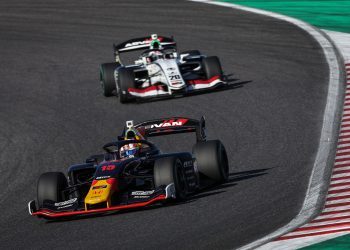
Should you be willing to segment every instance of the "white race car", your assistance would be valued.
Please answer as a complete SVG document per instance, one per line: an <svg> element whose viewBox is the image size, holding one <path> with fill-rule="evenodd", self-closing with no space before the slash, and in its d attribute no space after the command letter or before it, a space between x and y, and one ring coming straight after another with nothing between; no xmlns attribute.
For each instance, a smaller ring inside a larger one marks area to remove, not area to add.
<svg viewBox="0 0 350 250"><path fill-rule="evenodd" d="M175 39L154 34L148 37L133 39L114 46L115 63L105 63L100 66L100 80L104 94L106 97L115 95L119 98L121 103L129 102L139 98L154 98L158 97L183 95L197 91L206 90L215 88L228 84L226 83L218 56L207 56L203 55L197 50L184 51L178 54ZM128 65L124 65L120 59L120 53L134 51L136 50L144 50L134 64Z"/></svg>

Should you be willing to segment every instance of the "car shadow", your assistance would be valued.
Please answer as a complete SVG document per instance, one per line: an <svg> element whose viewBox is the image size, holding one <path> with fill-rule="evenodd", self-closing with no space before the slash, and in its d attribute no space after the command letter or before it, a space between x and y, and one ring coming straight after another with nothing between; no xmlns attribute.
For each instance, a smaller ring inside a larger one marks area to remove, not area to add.
<svg viewBox="0 0 350 250"><path fill-rule="evenodd" d="M268 172L267 171L272 168L266 168L262 169L259 169L234 173L230 173L229 176L228 181L220 185L212 185L207 187L203 189L197 194L190 197L189 200L195 200L210 196L215 195L226 192L228 188L238 185L238 182L268 174Z"/></svg>
<svg viewBox="0 0 350 250"><path fill-rule="evenodd" d="M236 173L230 173L229 176L229 180L233 182L237 182L252 178L258 177L259 176L266 175L268 170L272 168L263 168L265 169L260 169L245 171L240 172Z"/></svg>

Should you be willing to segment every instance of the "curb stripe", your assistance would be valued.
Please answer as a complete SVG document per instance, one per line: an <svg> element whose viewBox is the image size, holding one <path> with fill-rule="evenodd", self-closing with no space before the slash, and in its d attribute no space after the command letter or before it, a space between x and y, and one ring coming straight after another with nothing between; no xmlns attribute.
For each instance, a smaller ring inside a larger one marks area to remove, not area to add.
<svg viewBox="0 0 350 250"><path fill-rule="evenodd" d="M348 212L346 211L344 212L340 212L332 214L330 214L322 215L322 214L319 216L318 217L315 221L318 220L329 219L336 218L340 218L348 216L350 216Z"/></svg>
<svg viewBox="0 0 350 250"><path fill-rule="evenodd" d="M349 167L350 165L350 161L348 162L335 162L333 172L339 171L341 167L342 168Z"/></svg>
<svg viewBox="0 0 350 250"><path fill-rule="evenodd" d="M331 178L331 183L338 182L336 181L348 180L349 179L349 175L346 175L346 176L334 178Z"/></svg>
<svg viewBox="0 0 350 250"><path fill-rule="evenodd" d="M332 190L328 192L328 195L331 194L345 192L350 192L350 188L346 188L348 189L333 190L332 192Z"/></svg>
<svg viewBox="0 0 350 250"><path fill-rule="evenodd" d="M278 239L280 240L285 240L299 238L305 237L316 236L328 234L334 233L345 232L346 232L350 229L346 228L344 229L332 230L321 232L315 233L311 233L302 235L290 236L283 236Z"/></svg>
<svg viewBox="0 0 350 250"><path fill-rule="evenodd" d="M313 223L324 222L338 220L346 219L350 219L350 215L346 215L344 216L334 217L322 219L317 219L313 221Z"/></svg>
<svg viewBox="0 0 350 250"><path fill-rule="evenodd" d="M275 242L285 240L316 236L339 233L340 232L350 232L350 63L346 63L347 80L346 97L344 101L343 115L340 126L341 127L338 139L338 143L334 163L333 170L324 207L319 216L310 222L278 238Z"/></svg>
<svg viewBox="0 0 350 250"><path fill-rule="evenodd" d="M333 194L328 194L327 197L330 198L337 197L341 196L350 195L350 191L348 192L344 191L346 192L337 193Z"/></svg>
<svg viewBox="0 0 350 250"><path fill-rule="evenodd" d="M325 207L326 208L342 207L346 206L350 206L350 202L343 202L345 203L330 204L326 204Z"/></svg>
<svg viewBox="0 0 350 250"><path fill-rule="evenodd" d="M350 199L350 195L344 195L342 196L328 197L326 201L331 201L345 199Z"/></svg>
<svg viewBox="0 0 350 250"><path fill-rule="evenodd" d="M339 207L324 209L324 212L321 213L321 215L339 214L340 213L350 212L350 206L346 207L340 207L339 209Z"/></svg>
<svg viewBox="0 0 350 250"><path fill-rule="evenodd" d="M335 171L350 170L350 165L346 164L342 165L340 165L333 167L335 168L333 172L334 173ZM338 175L338 173L335 173L334 176Z"/></svg>
<svg viewBox="0 0 350 250"><path fill-rule="evenodd" d="M295 230L294 232L308 231L312 230L323 229L330 229L336 227L345 227L349 229L350 229L350 224L349 222L346 222L342 223L336 223L332 225L328 225L312 226L302 227Z"/></svg>

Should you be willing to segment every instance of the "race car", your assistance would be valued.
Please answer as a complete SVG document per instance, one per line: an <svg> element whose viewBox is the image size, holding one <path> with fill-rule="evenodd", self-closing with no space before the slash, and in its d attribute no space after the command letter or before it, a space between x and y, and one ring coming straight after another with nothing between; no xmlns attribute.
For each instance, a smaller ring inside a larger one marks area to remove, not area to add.
<svg viewBox="0 0 350 250"><path fill-rule="evenodd" d="M154 34L149 37L145 37L129 40L117 45L113 44L115 61L114 63L105 63L100 66L100 81L102 88L105 97L116 95L122 104L139 99L179 96L191 93L220 87L228 84L226 83L218 56L207 56L203 55L197 50L184 51L178 55L175 39ZM121 61L119 54L138 50L143 50L138 59L131 65L124 65Z"/></svg>
<svg viewBox="0 0 350 250"><path fill-rule="evenodd" d="M133 121L127 121L124 129L117 141L108 143L103 146L104 153L91 156L86 159L85 163L73 165L68 168L67 176L61 172L46 172L41 175L37 184L37 201L33 200L28 203L29 213L34 216L49 219L55 219L88 215L127 209L139 208L156 204L162 204L168 201L177 201L182 200L208 186L226 182L228 178L229 166L225 146L218 140L206 140L205 129L205 121L203 117L199 120L180 117L151 120L134 125ZM156 136L195 132L197 141L193 148L193 152L181 152L164 154L152 143L147 138Z"/></svg>

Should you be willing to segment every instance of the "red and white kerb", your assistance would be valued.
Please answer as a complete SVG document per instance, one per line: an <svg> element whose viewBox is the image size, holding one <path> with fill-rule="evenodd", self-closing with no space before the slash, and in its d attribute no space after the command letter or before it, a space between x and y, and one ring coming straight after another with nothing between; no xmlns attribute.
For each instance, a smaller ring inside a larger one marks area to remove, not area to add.
<svg viewBox="0 0 350 250"><path fill-rule="evenodd" d="M277 241L284 240L308 237L330 234L344 232L350 232L350 62L345 64L346 70L346 93L340 132L333 171L329 188L324 209L318 217L309 223L277 239Z"/></svg>

